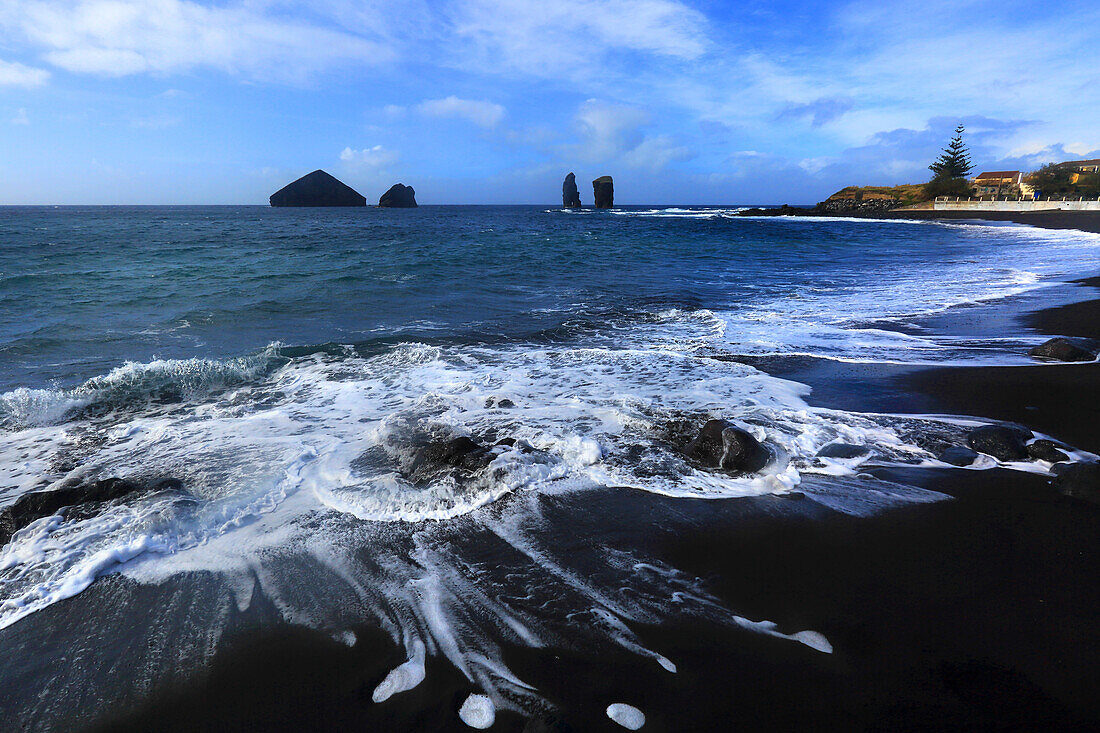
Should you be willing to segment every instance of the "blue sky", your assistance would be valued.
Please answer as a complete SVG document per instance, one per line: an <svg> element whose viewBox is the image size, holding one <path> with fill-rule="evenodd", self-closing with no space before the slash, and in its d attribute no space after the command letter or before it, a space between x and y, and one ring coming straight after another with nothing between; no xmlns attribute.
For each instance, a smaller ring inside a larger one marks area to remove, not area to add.
<svg viewBox="0 0 1100 733"><path fill-rule="evenodd" d="M553 203L566 172L576 171L585 203L591 203L591 178L614 175L617 203L813 203L843 185L918 182L958 121L966 124L975 163L983 169L1033 168L1046 161L1100 156L1100 2L971 1L873 2L626 0L312 0L3 0L0 4L0 204L266 203L267 195L302 174L323 167L374 200L394 181L416 186L420 203Z"/></svg>

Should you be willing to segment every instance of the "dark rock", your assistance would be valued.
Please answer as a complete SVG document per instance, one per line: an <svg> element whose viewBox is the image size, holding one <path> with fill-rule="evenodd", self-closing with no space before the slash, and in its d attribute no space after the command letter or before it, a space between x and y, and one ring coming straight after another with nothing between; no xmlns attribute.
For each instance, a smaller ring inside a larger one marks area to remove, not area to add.
<svg viewBox="0 0 1100 733"><path fill-rule="evenodd" d="M943 451L939 458L943 462L960 467L964 467L972 465L980 455L971 449L959 446L952 446Z"/></svg>
<svg viewBox="0 0 1100 733"><path fill-rule="evenodd" d="M838 199L829 199L818 204L817 211L827 214L847 214L859 212L882 212L891 210L900 206L900 200L893 198L842 198Z"/></svg>
<svg viewBox="0 0 1100 733"><path fill-rule="evenodd" d="M1014 461L1027 460L1029 456L1024 443L1032 437L1031 431L1019 426L1009 425L986 425L973 430L968 434L967 441L969 446L976 451L989 455L1001 461Z"/></svg>
<svg viewBox="0 0 1100 733"><path fill-rule="evenodd" d="M580 208L581 204L578 187L577 187L574 173L570 172L565 178L563 184L563 208Z"/></svg>
<svg viewBox="0 0 1100 733"><path fill-rule="evenodd" d="M771 458L770 452L753 435L725 420L710 420L702 428L695 439L685 447L684 453L707 467L740 472L755 472L767 465Z"/></svg>
<svg viewBox="0 0 1100 733"><path fill-rule="evenodd" d="M1036 358L1066 362L1073 362L1092 361L1096 359L1096 352L1089 348L1083 343L1078 340L1059 337L1048 340L1042 344L1031 349L1029 355Z"/></svg>
<svg viewBox="0 0 1100 733"><path fill-rule="evenodd" d="M405 186L400 183L396 183L380 197L378 207L401 208L415 208L419 206L415 200L415 190L410 186Z"/></svg>
<svg viewBox="0 0 1100 733"><path fill-rule="evenodd" d="M1025 446L1028 455L1034 459L1046 461L1052 463L1064 462L1069 460L1068 455L1059 449L1058 445L1053 441L1045 439L1038 439Z"/></svg>
<svg viewBox="0 0 1100 733"><path fill-rule="evenodd" d="M519 440L513 437L506 437L494 443L494 447L511 447L519 449L521 453L528 454L536 451L537 450L525 441Z"/></svg>
<svg viewBox="0 0 1100 733"><path fill-rule="evenodd" d="M41 518L54 515L66 508L83 507L95 503L101 503L128 497L136 493L143 493L149 489L119 478L108 478L85 484L64 485L54 490L32 492L22 495L11 505L0 511L0 543L6 544L14 533ZM154 490L183 486L178 482L172 483L168 480L154 486Z"/></svg>
<svg viewBox="0 0 1100 733"><path fill-rule="evenodd" d="M751 208L737 212L737 216L752 216L756 217L765 216L823 216L825 213L816 209L805 207L793 207L787 204L783 204L782 206L769 208Z"/></svg>
<svg viewBox="0 0 1100 733"><path fill-rule="evenodd" d="M1055 474L1054 485L1059 491L1069 496L1100 504L1100 463L1062 463L1054 466L1052 470Z"/></svg>
<svg viewBox="0 0 1100 733"><path fill-rule="evenodd" d="M351 206L360 207L366 205L366 199L352 188L322 170L317 170L294 181L270 196L270 205L274 207L318 207Z"/></svg>
<svg viewBox="0 0 1100 733"><path fill-rule="evenodd" d="M614 207L613 180L611 176L603 176L596 179L592 182L594 194L594 204L596 208L610 208Z"/></svg>
<svg viewBox="0 0 1100 733"><path fill-rule="evenodd" d="M866 446L841 443L832 443L823 447L817 454L818 457L831 458L850 459L865 456L870 454L870 449Z"/></svg>

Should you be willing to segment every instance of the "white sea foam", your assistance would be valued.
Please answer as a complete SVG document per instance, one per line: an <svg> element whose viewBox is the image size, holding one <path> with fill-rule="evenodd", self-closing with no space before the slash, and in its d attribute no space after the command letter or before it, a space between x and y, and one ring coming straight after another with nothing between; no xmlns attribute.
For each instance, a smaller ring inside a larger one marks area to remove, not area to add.
<svg viewBox="0 0 1100 733"><path fill-rule="evenodd" d="M636 707L623 703L613 703L607 707L606 712L607 716L617 724L629 730L639 730L645 725L645 716L643 712Z"/></svg>

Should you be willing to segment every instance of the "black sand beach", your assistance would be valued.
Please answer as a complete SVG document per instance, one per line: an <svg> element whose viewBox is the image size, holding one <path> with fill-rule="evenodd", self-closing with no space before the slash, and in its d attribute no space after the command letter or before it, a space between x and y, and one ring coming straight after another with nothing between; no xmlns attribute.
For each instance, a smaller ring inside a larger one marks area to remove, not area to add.
<svg viewBox="0 0 1100 733"><path fill-rule="evenodd" d="M810 627L825 634L837 650L831 655L741 630L697 624L639 629L642 640L678 663L674 676L614 646L587 655L565 650L507 648L505 660L519 677L536 686L555 707L544 719L527 720L513 713L500 712L494 730L620 730L602 714L609 699L631 702L647 712L645 731L811 729L880 730L1082 730L1100 723L1100 588L1100 506L1062 496L1045 476L1006 471L875 469L882 478L904 471L907 481L950 495L953 500L896 509L869 519L839 515L805 501L772 497L709 502L670 500L641 492L586 495L583 507L564 497L543 499L545 514L563 547L586 545L586 523L597 522L626 546L642 546L674 566L704 578L715 595L746 618L774 620L784 632ZM98 730L467 730L455 713L470 686L448 663L430 659L425 683L382 704L372 704L369 692L402 655L378 630L362 629L352 649L316 632L256 620L218 650L208 671L131 700L132 708L99 721ZM897 410L971 414L1020 422L1093 452L1100 452L1100 371L1095 364L973 368L891 369L829 364L817 369L789 364L778 370L813 384L845 384L838 371L850 370L849 389L820 390L811 401L882 410L905 394ZM1097 300L1016 316L1047 333L1095 336ZM29 620L62 613L126 583L112 579Z"/></svg>

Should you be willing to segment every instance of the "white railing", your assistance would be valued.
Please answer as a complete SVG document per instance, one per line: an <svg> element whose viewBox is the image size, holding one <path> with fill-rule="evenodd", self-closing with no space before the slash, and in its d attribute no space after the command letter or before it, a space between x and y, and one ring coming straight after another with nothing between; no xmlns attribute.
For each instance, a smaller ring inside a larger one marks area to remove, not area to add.
<svg viewBox="0 0 1100 733"><path fill-rule="evenodd" d="M934 199L933 209L938 210L1005 211L1035 211L1050 210L1073 211L1100 211L1100 196L1095 199L1080 197L1047 197L1043 198L998 196L982 197L961 197L939 196Z"/></svg>

